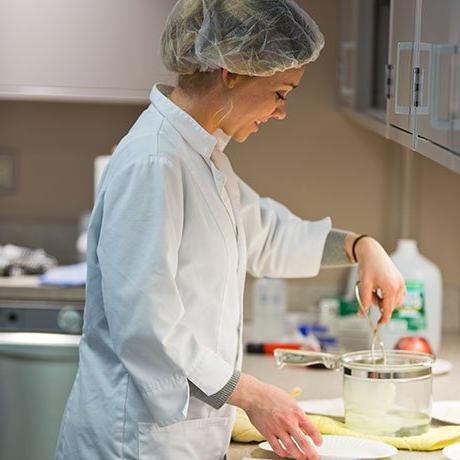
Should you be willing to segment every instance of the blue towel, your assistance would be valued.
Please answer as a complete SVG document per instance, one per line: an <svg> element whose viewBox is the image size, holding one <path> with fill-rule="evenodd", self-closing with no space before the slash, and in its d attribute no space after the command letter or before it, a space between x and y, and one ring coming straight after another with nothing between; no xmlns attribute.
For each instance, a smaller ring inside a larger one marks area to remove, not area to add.
<svg viewBox="0 0 460 460"><path fill-rule="evenodd" d="M40 284L45 285L51 285L61 287L73 287L84 286L86 283L86 262L82 263L64 266L59 266L51 269L39 278Z"/></svg>

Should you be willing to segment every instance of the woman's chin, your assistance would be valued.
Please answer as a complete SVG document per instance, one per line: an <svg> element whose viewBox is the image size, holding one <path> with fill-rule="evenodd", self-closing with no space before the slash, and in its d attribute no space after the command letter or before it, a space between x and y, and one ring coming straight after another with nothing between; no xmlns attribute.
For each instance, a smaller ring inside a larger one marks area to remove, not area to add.
<svg viewBox="0 0 460 460"><path fill-rule="evenodd" d="M248 138L250 134L247 134L243 136L234 136L233 139L234 140L239 143L244 143Z"/></svg>
<svg viewBox="0 0 460 460"><path fill-rule="evenodd" d="M236 142L241 143L245 142L251 135L255 133L259 129L254 130L252 129L247 129L243 130L240 130L234 133L232 137Z"/></svg>

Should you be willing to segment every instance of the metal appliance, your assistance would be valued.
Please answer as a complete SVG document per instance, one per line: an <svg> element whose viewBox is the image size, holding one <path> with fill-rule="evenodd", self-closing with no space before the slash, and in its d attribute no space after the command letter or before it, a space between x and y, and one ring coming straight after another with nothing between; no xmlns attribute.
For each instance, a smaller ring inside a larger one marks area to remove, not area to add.
<svg viewBox="0 0 460 460"><path fill-rule="evenodd" d="M66 401L76 374L78 363L78 349L83 319L83 300L39 300L23 299L0 299L0 459L49 460L53 458L60 424Z"/></svg>
<svg viewBox="0 0 460 460"><path fill-rule="evenodd" d="M55 447L63 410L75 376L77 367L79 335L9 332L0 334L0 411L1 415L0 436L0 459L47 460L54 458Z"/></svg>
<svg viewBox="0 0 460 460"><path fill-rule="evenodd" d="M74 334L81 334L83 319L83 312L84 304L83 300L53 300L45 299L41 300L21 299L0 299L0 332L40 332Z"/></svg>

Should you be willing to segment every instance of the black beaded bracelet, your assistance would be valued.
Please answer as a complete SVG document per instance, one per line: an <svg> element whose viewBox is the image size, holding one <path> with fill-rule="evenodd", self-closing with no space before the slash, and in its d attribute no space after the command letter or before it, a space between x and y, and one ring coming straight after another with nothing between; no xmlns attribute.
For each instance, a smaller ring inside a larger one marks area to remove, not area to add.
<svg viewBox="0 0 460 460"><path fill-rule="evenodd" d="M367 236L369 235L363 234L359 236L354 240L354 241L352 245L352 252L353 258L355 263L358 263L358 261L355 250L356 248L356 246L359 241L360 240L365 237L369 237Z"/></svg>

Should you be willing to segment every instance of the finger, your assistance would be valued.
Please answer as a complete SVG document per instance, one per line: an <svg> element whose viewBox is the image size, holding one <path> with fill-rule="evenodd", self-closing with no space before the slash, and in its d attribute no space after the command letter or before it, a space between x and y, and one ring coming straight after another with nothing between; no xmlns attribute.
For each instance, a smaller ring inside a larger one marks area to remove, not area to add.
<svg viewBox="0 0 460 460"><path fill-rule="evenodd" d="M367 314L367 312L372 302L372 297L373 293L372 290L372 286L370 283L366 282L361 282L358 289L361 302L361 306L364 314Z"/></svg>
<svg viewBox="0 0 460 460"><path fill-rule="evenodd" d="M310 440L311 438L306 436L300 428L292 430L291 435L295 442L305 455L307 459L312 460L320 459L316 449L313 444Z"/></svg>
<svg viewBox="0 0 460 460"><path fill-rule="evenodd" d="M299 424L300 428L307 434L310 436L314 443L318 446L320 446L323 442L321 434L319 430L311 421L308 417L304 415L300 421Z"/></svg>
<svg viewBox="0 0 460 460"><path fill-rule="evenodd" d="M279 441L279 439L274 436L266 436L267 440L276 454L281 457L285 457L290 454L285 450L283 446Z"/></svg>
<svg viewBox="0 0 460 460"><path fill-rule="evenodd" d="M284 433L279 435L279 438L282 444L284 445L285 449L290 456L301 459L304 458L304 454L299 448L293 441L289 433Z"/></svg>
<svg viewBox="0 0 460 460"><path fill-rule="evenodd" d="M392 313L397 303L395 295L385 295L382 301L381 302L383 312L382 310L381 316L378 323L381 325L383 325L389 322L391 318Z"/></svg>
<svg viewBox="0 0 460 460"><path fill-rule="evenodd" d="M396 305L398 306L403 304L404 298L406 294L406 289L404 283L403 283L398 293L397 299L397 303Z"/></svg>
<svg viewBox="0 0 460 460"><path fill-rule="evenodd" d="M373 290L372 292L372 296L371 305L375 305L379 307L380 310L383 310L383 303L382 305L383 298L383 294L377 295L376 290ZM379 291L381 292L380 288Z"/></svg>
<svg viewBox="0 0 460 460"><path fill-rule="evenodd" d="M375 298L377 302L383 299L383 292L381 288L375 288L377 289L373 289L373 298Z"/></svg>

